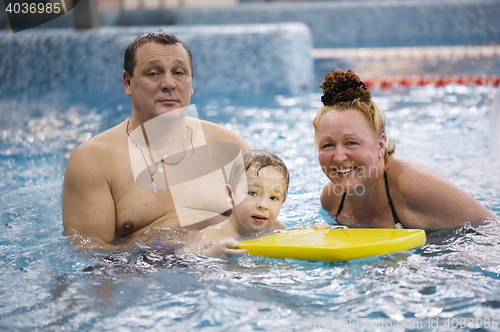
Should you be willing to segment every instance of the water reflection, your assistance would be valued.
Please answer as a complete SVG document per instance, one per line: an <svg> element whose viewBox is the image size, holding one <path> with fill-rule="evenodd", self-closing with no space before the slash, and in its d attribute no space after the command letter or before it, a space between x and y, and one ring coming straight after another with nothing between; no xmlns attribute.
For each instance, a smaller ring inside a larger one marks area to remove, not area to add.
<svg viewBox="0 0 500 332"><path fill-rule="evenodd" d="M231 259L191 257L176 257L170 248L160 248L154 245L138 245L115 253L81 252L71 247L62 233L60 198L65 164L70 152L84 140L125 119L129 112L112 106L65 105L53 113L54 106L37 106L38 111L19 121L0 119L0 231L0 274L1 280L0 329L15 330L149 331L153 329L191 331L256 330L290 331L293 321L322 321L329 324L338 321L364 319L415 323L438 319L441 327L447 318L491 318L500 316L500 235L498 221L467 224L459 228L429 231L427 244L417 249L378 257L335 263L307 262L245 256ZM387 113L389 134L396 140L398 154L427 164L437 169L477 198L497 215L500 210L500 177L497 164L491 156L488 132L490 106L497 89L489 87L458 87L426 88L374 92L377 101ZM288 225L309 225L329 218L320 208L318 197L326 179L319 168L314 149L311 121L319 108L317 93L295 97L279 96L264 105L255 106L250 100L213 100L197 104L201 117L220 123L239 132L255 147L269 149L284 158L291 173L290 193L279 217ZM1 115L24 105L12 103L7 108L0 104ZM353 331L372 330L365 326L344 329ZM424 324L420 331L433 330Z"/></svg>

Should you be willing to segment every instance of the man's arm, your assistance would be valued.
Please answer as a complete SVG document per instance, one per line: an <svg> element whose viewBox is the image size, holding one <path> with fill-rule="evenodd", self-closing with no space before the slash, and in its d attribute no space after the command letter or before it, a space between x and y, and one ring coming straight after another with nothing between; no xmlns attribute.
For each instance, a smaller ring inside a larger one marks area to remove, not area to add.
<svg viewBox="0 0 500 332"><path fill-rule="evenodd" d="M62 199L63 224L66 235L72 230L80 235L93 238L97 243L91 243L90 248L95 245L108 243L113 240L115 233L115 207L108 180L105 175L106 165L103 150L99 145L100 143L94 140L90 140L81 145L74 151L67 164L63 187ZM81 243L80 246L88 247L88 243Z"/></svg>

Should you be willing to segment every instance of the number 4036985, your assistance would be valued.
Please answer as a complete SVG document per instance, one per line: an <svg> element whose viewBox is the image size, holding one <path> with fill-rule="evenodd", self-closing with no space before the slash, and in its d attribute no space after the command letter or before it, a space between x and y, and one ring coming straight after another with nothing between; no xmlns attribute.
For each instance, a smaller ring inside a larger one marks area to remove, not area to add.
<svg viewBox="0 0 500 332"><path fill-rule="evenodd" d="M47 3L9 3L6 8L6 12L10 14L14 13L15 14L50 14L54 13L57 14L62 12L66 12L64 4L58 3L52 3Z"/></svg>
<svg viewBox="0 0 500 332"><path fill-rule="evenodd" d="M468 318L463 318L459 319L455 318L451 319L449 318L445 320L444 326L448 327L457 328L491 328L489 327L495 328L499 327L497 318L472 318L466 319Z"/></svg>

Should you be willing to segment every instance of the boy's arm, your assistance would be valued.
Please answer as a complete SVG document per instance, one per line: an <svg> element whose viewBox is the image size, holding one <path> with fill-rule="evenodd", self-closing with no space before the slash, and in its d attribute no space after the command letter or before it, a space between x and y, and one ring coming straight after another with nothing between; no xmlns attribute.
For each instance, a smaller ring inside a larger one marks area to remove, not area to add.
<svg viewBox="0 0 500 332"><path fill-rule="evenodd" d="M207 256L216 257L229 257L246 254L249 252L245 249L236 249L240 243L233 238L227 238L218 241L215 245L203 251Z"/></svg>
<svg viewBox="0 0 500 332"><path fill-rule="evenodd" d="M204 247L210 242L206 243L205 240L207 234L213 226L209 226L200 231L197 236L183 247L175 251L176 254L189 254L187 253L201 254L203 251L203 247Z"/></svg>
<svg viewBox="0 0 500 332"><path fill-rule="evenodd" d="M327 223L316 223L311 227L314 229L326 229L330 228L329 224Z"/></svg>
<svg viewBox="0 0 500 332"><path fill-rule="evenodd" d="M242 255L247 253L247 249L233 249L238 247L239 242L233 238L220 238L223 237L222 231L218 225L210 226L202 230L195 238L195 239L182 248L176 251L176 253L181 254L192 253L200 255L204 255L214 257L228 257L238 255ZM212 247L207 248L211 243L215 243Z"/></svg>

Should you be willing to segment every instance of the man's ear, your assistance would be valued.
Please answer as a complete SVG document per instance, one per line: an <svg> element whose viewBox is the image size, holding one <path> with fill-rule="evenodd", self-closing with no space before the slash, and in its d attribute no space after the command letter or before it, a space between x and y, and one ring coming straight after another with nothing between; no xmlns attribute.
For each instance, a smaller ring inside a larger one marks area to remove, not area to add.
<svg viewBox="0 0 500 332"><path fill-rule="evenodd" d="M126 95L129 97L133 96L132 95L131 88L131 78L127 71L125 70L123 70L123 75L122 73L123 78L123 82L125 90Z"/></svg>
<svg viewBox="0 0 500 332"><path fill-rule="evenodd" d="M228 184L226 184L226 199L229 203L234 204L233 194L231 188L232 187Z"/></svg>

